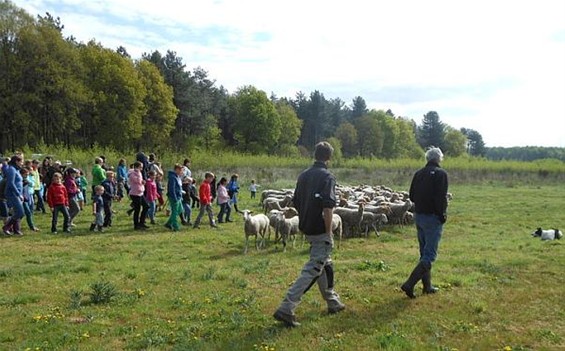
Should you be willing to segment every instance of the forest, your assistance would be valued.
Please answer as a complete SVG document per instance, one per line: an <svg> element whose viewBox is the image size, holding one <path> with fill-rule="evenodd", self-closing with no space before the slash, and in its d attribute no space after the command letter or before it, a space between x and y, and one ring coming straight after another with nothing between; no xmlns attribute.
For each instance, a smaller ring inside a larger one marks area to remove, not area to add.
<svg viewBox="0 0 565 351"><path fill-rule="evenodd" d="M89 148L94 146L111 147L121 151L152 150L217 150L228 149L251 154L274 154L283 156L306 155L319 140L329 140L343 157L366 157L386 159L421 157L425 148L431 145L438 146L449 156L469 155L497 159L522 159L553 158L565 160L565 148L510 150L499 148L487 148L479 132L468 128L456 129L442 122L436 110L427 112L419 123L408 117L398 116L391 111L369 109L360 95L348 103L338 98L326 98L321 91L299 92L293 97L278 97L248 85L243 85L234 92L229 92L220 84L210 79L207 71L200 67L189 69L183 59L173 49L163 53L156 51L144 53L141 58L132 58L125 47L110 49L95 41L79 42L73 36L63 37L63 20L48 13L35 17L6 0L1 0L0 9L0 153L7 153L20 148L59 145Z"/></svg>

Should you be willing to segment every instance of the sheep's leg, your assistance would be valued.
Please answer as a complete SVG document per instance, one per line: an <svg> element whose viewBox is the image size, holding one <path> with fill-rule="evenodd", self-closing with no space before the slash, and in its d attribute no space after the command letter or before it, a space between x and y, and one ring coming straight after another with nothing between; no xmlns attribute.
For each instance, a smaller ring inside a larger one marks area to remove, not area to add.
<svg viewBox="0 0 565 351"><path fill-rule="evenodd" d="M247 254L248 248L248 236L246 235L245 239L245 243L244 254Z"/></svg>
<svg viewBox="0 0 565 351"><path fill-rule="evenodd" d="M380 237L380 233L378 231L378 226L375 224L373 224L373 226L375 233L377 237Z"/></svg>
<svg viewBox="0 0 565 351"><path fill-rule="evenodd" d="M255 234L255 242L256 250L259 251L258 240L257 241L258 237L258 234Z"/></svg>

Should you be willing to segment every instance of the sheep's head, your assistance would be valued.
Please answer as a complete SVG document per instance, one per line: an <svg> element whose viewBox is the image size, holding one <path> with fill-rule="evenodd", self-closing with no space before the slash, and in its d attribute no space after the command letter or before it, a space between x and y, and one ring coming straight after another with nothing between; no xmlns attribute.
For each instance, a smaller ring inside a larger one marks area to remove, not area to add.
<svg viewBox="0 0 565 351"><path fill-rule="evenodd" d="M293 207L288 207L283 210L285 218L290 218L294 217L298 215L298 211Z"/></svg>
<svg viewBox="0 0 565 351"><path fill-rule="evenodd" d="M251 210L246 209L242 211L242 214L245 220L247 220L250 216L251 212L252 213L254 212Z"/></svg>

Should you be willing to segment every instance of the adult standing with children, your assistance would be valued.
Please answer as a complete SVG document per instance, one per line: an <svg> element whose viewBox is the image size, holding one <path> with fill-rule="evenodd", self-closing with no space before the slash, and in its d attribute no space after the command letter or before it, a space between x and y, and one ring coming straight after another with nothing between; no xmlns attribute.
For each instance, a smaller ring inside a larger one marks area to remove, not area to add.
<svg viewBox="0 0 565 351"><path fill-rule="evenodd" d="M150 227L145 224L148 210L148 205L144 197L145 189L145 181L142 174L143 165L139 160L133 163L133 169L129 170L128 179L130 186L130 190L129 194L132 201L134 230L144 230Z"/></svg>
<svg viewBox="0 0 565 351"><path fill-rule="evenodd" d="M409 298L415 298L414 286L422 279L424 294L436 293L438 289L431 284L431 276L432 263L436 260L439 242L442 234L443 226L447 219L447 204L448 176L445 170L440 167L440 163L443 159L443 152L438 147L430 147L425 154L427 165L416 172L412 180L409 193L410 198L415 204L415 220L419 245L420 259L407 281L400 287Z"/></svg>
<svg viewBox="0 0 565 351"><path fill-rule="evenodd" d="M336 313L345 309L345 305L341 302L339 296L334 290L334 275L332 261L330 256L333 248L332 222L333 210L336 205L335 185L336 181L335 176L326 168L333 153L333 147L327 142L321 142L316 145L314 154L315 158L314 164L299 175L297 182L293 200L299 216L299 228L305 235L306 240L310 243L310 259L304 266L299 277L289 289L285 297L273 316L277 320L283 322L286 326L293 327L300 325L296 320L294 312L301 301L302 297L310 288L313 284L317 282L321 295L327 303L328 313Z"/></svg>
<svg viewBox="0 0 565 351"><path fill-rule="evenodd" d="M102 183L106 178L106 170L101 166L104 164L104 160L102 158L98 157L95 159L95 163L92 169L92 180L91 184L92 188L92 198L94 197L95 191L95 187L102 184Z"/></svg>
<svg viewBox="0 0 565 351"><path fill-rule="evenodd" d="M12 208L13 214L7 221L3 227L4 234L9 235L24 235L21 231L21 221L25 214L23 204L24 199L23 188L23 179L20 173L24 161L22 155L14 155L7 164L3 167L2 172L6 181L4 193L8 208Z"/></svg>

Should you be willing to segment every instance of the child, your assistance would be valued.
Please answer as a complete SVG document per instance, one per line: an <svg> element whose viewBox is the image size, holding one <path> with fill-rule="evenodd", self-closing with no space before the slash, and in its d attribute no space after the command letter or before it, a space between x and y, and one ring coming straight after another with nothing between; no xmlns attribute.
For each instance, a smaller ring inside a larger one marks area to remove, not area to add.
<svg viewBox="0 0 565 351"><path fill-rule="evenodd" d="M75 227L73 221L80 211L80 208L78 202L78 195L80 192L80 190L76 183L76 177L78 172L75 168L70 168L66 170L65 175L64 184L68 194L69 202L70 227Z"/></svg>
<svg viewBox="0 0 565 351"><path fill-rule="evenodd" d="M212 196L211 189L210 185L215 178L214 174L210 172L205 172L205 178L199 188L200 211L195 221L193 228L199 228L201 219L206 211L210 222L210 226L216 228L217 226L214 220L213 210L211 206L212 200Z"/></svg>
<svg viewBox="0 0 565 351"><path fill-rule="evenodd" d="M199 200L197 192L196 183L196 179L192 178L192 180L189 188L190 190L190 196L192 203L191 207L194 208L198 208L200 207Z"/></svg>
<svg viewBox="0 0 565 351"><path fill-rule="evenodd" d="M31 168L24 167L20 170L23 180L23 194L24 198L23 205L24 211L26 218L27 223L29 227L32 231L40 231L34 224L33 216L34 206L33 198L34 194L34 177L31 173Z"/></svg>
<svg viewBox="0 0 565 351"><path fill-rule="evenodd" d="M238 210L237 201L238 203L237 195L239 191L239 186L237 182L238 178L238 174L233 174L231 177L230 181L227 186L228 195L230 196L231 202L233 204L234 208L237 213L243 213Z"/></svg>
<svg viewBox="0 0 565 351"><path fill-rule="evenodd" d="M227 181L226 177L222 177L219 182L217 191L218 197L218 203L220 206L220 211L218 215L218 223L223 223L223 219L224 213L226 216L226 222L233 222L230 218L231 211L230 200L226 187Z"/></svg>
<svg viewBox="0 0 565 351"><path fill-rule="evenodd" d="M63 226L63 231L67 233L71 232L69 227L70 223L70 218L68 210L69 203L67 191L62 182L62 174L58 172L55 172L52 177L51 182L47 192L47 201L52 213L52 222L51 231L53 234L57 234L57 221L58 213L62 211L64 219Z"/></svg>
<svg viewBox="0 0 565 351"><path fill-rule="evenodd" d="M37 204L35 210L45 212L45 208L43 200L43 182L42 184L40 173L38 169L40 162L35 158L32 162L31 169L30 173L33 178L33 188L35 197L37 200L32 201ZM32 211L34 210L32 207Z"/></svg>
<svg viewBox="0 0 565 351"><path fill-rule="evenodd" d="M191 225L191 210L192 212L191 206L190 187L192 183L192 179L189 177L182 179L182 201L183 213L181 216L181 223L184 225Z"/></svg>
<svg viewBox="0 0 565 351"><path fill-rule="evenodd" d="M84 173L81 169L79 172L79 178L78 185L81 192L83 201L81 203L79 200L79 205L82 211L87 202L86 192L88 184L88 182Z"/></svg>
<svg viewBox="0 0 565 351"><path fill-rule="evenodd" d="M261 186L257 184L256 184L254 179L252 179L250 184L249 189L251 193L251 199L255 199L256 197L257 188Z"/></svg>
<svg viewBox="0 0 565 351"><path fill-rule="evenodd" d="M163 195L165 188L164 190L163 181L163 175L157 173L155 181L157 189L157 193L158 195L157 199L159 211L162 210L162 209L165 204L164 198Z"/></svg>
<svg viewBox="0 0 565 351"><path fill-rule="evenodd" d="M151 224L155 225L156 201L158 197L157 186L155 181L157 174L155 170L150 170L148 173L148 178L145 185L146 189L145 194L145 199L149 206L147 214Z"/></svg>
<svg viewBox="0 0 565 351"><path fill-rule="evenodd" d="M94 187L95 193L93 199L93 214L95 218L94 222L90 225L90 231L94 231L96 228L99 232L103 232L104 217L103 213L104 205L103 195L105 192L105 188L101 185L99 185Z"/></svg>
<svg viewBox="0 0 565 351"><path fill-rule="evenodd" d="M119 201L129 192L129 188L127 183L128 173L128 169L126 161L123 157L119 162L117 168L117 196Z"/></svg>
<svg viewBox="0 0 565 351"><path fill-rule="evenodd" d="M167 194L169 205L171 210L169 218L164 226L177 232L180 228L177 218L182 214L182 167L180 164L176 164L173 170L169 170L168 175Z"/></svg>
<svg viewBox="0 0 565 351"><path fill-rule="evenodd" d="M104 192L102 195L104 210L104 218L103 227L112 227L112 205L113 199L117 197L116 194L115 173L112 171L106 171L106 178L100 185L104 188Z"/></svg>

